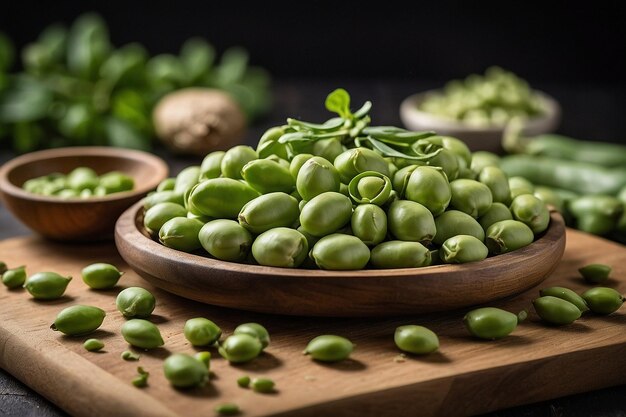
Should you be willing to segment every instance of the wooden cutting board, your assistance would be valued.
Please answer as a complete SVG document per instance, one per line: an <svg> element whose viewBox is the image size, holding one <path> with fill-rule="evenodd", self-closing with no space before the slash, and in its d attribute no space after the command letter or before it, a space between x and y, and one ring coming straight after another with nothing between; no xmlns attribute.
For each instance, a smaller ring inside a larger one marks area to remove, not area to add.
<svg viewBox="0 0 626 417"><path fill-rule="evenodd" d="M383 416L471 415L625 383L626 369L626 307L607 317L587 315L568 327L547 327L533 313L510 337L497 341L480 341L469 337L461 322L465 310L442 314L381 319L320 319L273 316L213 307L173 296L150 286L124 264L112 244L77 245L55 244L32 236L0 241L0 258L11 266L26 265L28 274L49 270L75 276L62 300L36 302L23 290L0 289L0 366L71 414L78 416L212 416L214 406L223 402L237 402L245 416ZM273 339L265 354L247 364L232 366L213 350L212 368L214 375L207 387L183 391L171 388L162 373L162 360L173 352L195 352L181 334L185 320L198 316L208 317L220 325L227 336L239 323L255 321L266 325ZM564 285L580 292L590 287L578 276L577 268L594 261L613 265L613 279L607 284L626 293L626 247L573 230L568 230L565 256L556 271L538 287L518 297L489 304L515 312L528 307L542 286ZM152 290L158 301L152 320L160 326L166 346L152 351L136 350L142 356L138 362L123 362L119 353L129 348L118 332L124 320L115 308L115 296L121 288L138 285ZM102 327L92 335L106 342L104 353L90 353L81 348L86 337L70 338L48 329L58 311L73 304L90 304L106 309L107 316ZM404 324L424 324L440 336L440 352L423 357L401 357L392 340L395 327ZM335 364L317 364L301 354L309 339L321 334L340 334L357 343L351 360ZM86 288L80 277L81 268L95 261L114 263L126 272L115 290L97 292ZM242 375L271 377L278 386L275 394L260 394L238 387L235 380ZM138 365L150 372L149 386L142 390L130 385Z"/></svg>

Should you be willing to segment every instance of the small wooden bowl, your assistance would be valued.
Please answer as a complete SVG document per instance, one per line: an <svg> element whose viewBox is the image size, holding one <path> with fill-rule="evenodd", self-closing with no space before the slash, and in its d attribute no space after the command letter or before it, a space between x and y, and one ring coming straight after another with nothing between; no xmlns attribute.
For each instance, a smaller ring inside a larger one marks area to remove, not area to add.
<svg viewBox="0 0 626 417"><path fill-rule="evenodd" d="M108 147L69 147L33 152L14 158L0 168L0 195L4 203L17 218L34 231L48 238L65 241L85 241L112 238L116 220L124 210L142 198L168 176L168 166L162 159L149 153L133 150ZM68 173L73 169L80 166L91 167L100 175L114 170L122 172L132 177L136 183L133 190L100 197L92 197L87 199L75 198L64 199L52 196L37 195L26 191L21 188L26 180L55 172Z"/></svg>
<svg viewBox="0 0 626 417"><path fill-rule="evenodd" d="M565 246L565 228L563 219L559 213L552 211L549 229L531 245L513 252L488 258L479 262L460 265L442 265L420 268L347 271L331 271L277 268L220 261L197 254L189 254L168 248L149 238L142 225L142 204L138 203L123 213L117 223L115 238L119 253L138 274L157 287L186 298L213 305L260 312L286 315L351 317L388 316L450 310L489 302L520 293L540 283L555 269L563 254Z"/></svg>
<svg viewBox="0 0 626 417"><path fill-rule="evenodd" d="M475 127L459 121L450 120L418 109L420 105L428 96L438 93L438 90L431 90L412 95L403 100L400 106L400 118L407 129L416 131L431 130L438 134L452 136L463 140L472 151L484 150L502 154L503 150L501 143L506 126ZM528 136L532 136L553 131L557 128L560 122L561 110L559 103L553 98L545 93L539 91L535 91L543 102L547 110L546 114L525 120L521 131Z"/></svg>

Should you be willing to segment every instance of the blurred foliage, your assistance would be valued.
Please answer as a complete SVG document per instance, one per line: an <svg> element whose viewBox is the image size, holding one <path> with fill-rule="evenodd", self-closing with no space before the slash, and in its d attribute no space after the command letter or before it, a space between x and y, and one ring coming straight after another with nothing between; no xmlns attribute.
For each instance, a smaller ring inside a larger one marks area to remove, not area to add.
<svg viewBox="0 0 626 417"><path fill-rule="evenodd" d="M78 17L69 28L56 24L44 29L35 42L27 45L21 50L22 72L10 72L16 61L18 53L7 36L0 32L0 148L11 148L20 153L42 148L78 145L108 145L150 150L154 138L151 114L154 105L165 94L184 87L197 86L221 89L231 94L241 106L250 123L268 111L271 100L269 84L270 76L264 69L248 65L248 52L239 46L226 49L219 60L214 47L204 39L198 37L187 40L182 46L178 55L164 54L151 57L142 45L133 43L116 48L110 41L107 25L98 14L88 13Z"/></svg>

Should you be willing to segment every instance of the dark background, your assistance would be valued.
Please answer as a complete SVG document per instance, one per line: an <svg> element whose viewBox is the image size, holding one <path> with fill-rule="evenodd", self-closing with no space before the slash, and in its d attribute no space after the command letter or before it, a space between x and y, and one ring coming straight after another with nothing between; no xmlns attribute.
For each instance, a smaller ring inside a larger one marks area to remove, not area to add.
<svg viewBox="0 0 626 417"><path fill-rule="evenodd" d="M402 98L424 89L440 87L447 80L481 72L491 65L499 65L528 80L531 86L546 91L560 101L563 108L563 120L558 132L578 138L626 143L626 2L585 2L586 6L576 6L574 2L556 1L531 2L371 1L372 5L361 2L246 2L234 1L102 2L86 1L38 2L18 0L4 3L0 17L0 29L9 35L20 47L36 38L43 27L54 22L71 23L75 17L86 11L97 11L108 23L113 43L118 46L130 42L141 42L153 54L168 52L176 53L183 42L191 36L203 36L214 45L219 55L228 47L238 45L249 50L252 64L267 68L277 84L291 79L321 80L332 88L354 81L366 86L353 97L355 103L380 98L379 82L390 80L402 86L394 92L392 105L395 114ZM326 89L310 99L319 107L330 90ZM377 119L380 124L399 124L399 116L385 120ZM269 120L281 120L294 114L273 114ZM372 80L372 89L367 88L367 80Z"/></svg>
<svg viewBox="0 0 626 417"><path fill-rule="evenodd" d="M4 2L0 22L0 28L10 34L20 46L33 39L45 25L57 21L70 23L79 13L90 10L99 12L110 25L113 42L118 45L133 41L142 42L152 53L175 52L183 41L192 36L204 36L221 51L230 46L241 45L251 52L253 62L267 68L277 77L309 76L320 77L391 77L445 80L481 70L496 63L534 82L588 84L623 83L626 72L626 5L622 2L587 2L587 7L576 7L575 2L555 1L532 2L372 1L370 6L362 2L293 2L283 5L279 2L245 2L238 1L98 2L88 1L36 2L18 1Z"/></svg>

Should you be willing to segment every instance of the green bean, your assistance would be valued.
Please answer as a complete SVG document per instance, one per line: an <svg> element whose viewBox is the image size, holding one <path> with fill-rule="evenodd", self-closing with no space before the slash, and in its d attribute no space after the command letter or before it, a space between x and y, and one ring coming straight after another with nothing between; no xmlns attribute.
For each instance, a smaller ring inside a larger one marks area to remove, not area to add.
<svg viewBox="0 0 626 417"><path fill-rule="evenodd" d="M105 311L97 307L85 305L75 305L66 308L59 312L54 322L50 327L53 331L59 331L70 336L81 335L90 333L98 329L101 325L106 315Z"/></svg>
<svg viewBox="0 0 626 417"><path fill-rule="evenodd" d="M216 406L214 410L217 414L222 415L228 416L232 415L236 415L240 413L240 409L239 406L233 403L224 403Z"/></svg>
<svg viewBox="0 0 626 417"><path fill-rule="evenodd" d="M552 296L563 299L573 304L583 313L589 310L589 308L586 303L584 299L572 290L567 288L561 287L551 287L540 290L540 294L542 297L547 296Z"/></svg>
<svg viewBox="0 0 626 417"><path fill-rule="evenodd" d="M46 300L58 299L63 295L72 277L65 277L53 272L39 272L27 278L23 286L35 299Z"/></svg>
<svg viewBox="0 0 626 417"><path fill-rule="evenodd" d="M112 288L116 285L123 273L118 270L116 266L106 263L95 263L89 265L82 269L81 275L83 280L90 288L97 289L108 289Z"/></svg>
<svg viewBox="0 0 626 417"><path fill-rule="evenodd" d="M426 327L415 325L405 325L396 328L394 336L394 341L397 347L402 351L421 355L430 353L436 351L439 347L439 340L436 334Z"/></svg>
<svg viewBox="0 0 626 417"><path fill-rule="evenodd" d="M254 378L251 382L251 387L255 392L264 393L269 393L274 392L275 388L275 382L268 378Z"/></svg>
<svg viewBox="0 0 626 417"><path fill-rule="evenodd" d="M260 324L252 322L253 323L247 323L241 324L234 329L233 334L247 334L257 338L262 343L262 349L264 349L269 345L270 341L270 336L266 328Z"/></svg>
<svg viewBox="0 0 626 417"><path fill-rule="evenodd" d="M611 288L605 287L595 287L583 293L582 297L586 302L589 308L593 313L607 315L616 311L621 307L625 300L625 298L617 291Z"/></svg>
<svg viewBox="0 0 626 417"><path fill-rule="evenodd" d="M595 284L599 284L603 283L607 281L612 270L611 266L603 264L589 264L577 269L582 276L588 283Z"/></svg>
<svg viewBox="0 0 626 417"><path fill-rule="evenodd" d="M251 378L247 375L245 375L238 378L237 381L238 386L245 388L249 387L251 380Z"/></svg>
<svg viewBox="0 0 626 417"><path fill-rule="evenodd" d="M234 334L226 338L226 339L220 346L218 350L221 356L228 360L229 362L238 363L247 362L257 357L262 351L263 347L261 341L256 337L250 335L248 334L241 333L237 334Z"/></svg>
<svg viewBox="0 0 626 417"><path fill-rule="evenodd" d="M135 361L139 360L140 356L140 355L130 351L126 350L121 353L121 358L126 361Z"/></svg>
<svg viewBox="0 0 626 417"><path fill-rule="evenodd" d="M570 324L576 320L581 316L581 310L575 305L564 299L548 295L537 298L533 301L533 305L537 313L542 319L548 323L556 325L563 325Z"/></svg>
<svg viewBox="0 0 626 417"><path fill-rule="evenodd" d="M122 335L125 341L131 345L139 348L148 349L153 349L162 346L164 342L157 326L147 320L141 319L131 319L123 324L121 330Z"/></svg>
<svg viewBox="0 0 626 417"><path fill-rule="evenodd" d="M200 387L205 385L209 377L207 367L200 361L189 355L180 353L175 353L166 358L163 364L164 375L170 382L174 386L180 388L185 388Z"/></svg>
<svg viewBox="0 0 626 417"><path fill-rule="evenodd" d="M127 318L146 318L150 316L155 307L156 301L153 295L149 291L139 287L130 287L121 291L116 298L116 308Z"/></svg>
<svg viewBox="0 0 626 417"><path fill-rule="evenodd" d="M202 317L198 317L187 320L184 326L184 337L194 346L204 346L211 345L218 341L222 333L221 329L212 321Z"/></svg>
<svg viewBox="0 0 626 417"><path fill-rule="evenodd" d="M208 369L210 369L211 353L207 351L201 351L194 354L194 358L202 362L207 368Z"/></svg>
<svg viewBox="0 0 626 417"><path fill-rule="evenodd" d="M524 137L520 135L510 135L502 144L509 153L521 153L536 156L541 156L564 160L568 160L575 161L608 167L621 167L626 166L626 147L620 144L596 141L587 141L556 134L543 134L530 137Z"/></svg>
<svg viewBox="0 0 626 417"><path fill-rule="evenodd" d="M518 316L502 309L491 307L486 307L473 310L469 312L464 316L463 321L468 331L474 336L478 338L485 339L494 340L503 338L507 336L517 327L518 321Z"/></svg>
<svg viewBox="0 0 626 417"><path fill-rule="evenodd" d="M534 184L561 188L581 194L602 194L615 195L626 183L626 170L620 169L611 169L580 162L568 161L536 156L520 155L512 155L501 158L501 168L510 176L521 176L526 178Z"/></svg>
<svg viewBox="0 0 626 417"><path fill-rule="evenodd" d="M88 351L91 351L96 352L94 351L99 351L104 348L105 344L100 340L99 339L91 338L92 339L88 339L83 343L83 347Z"/></svg>
<svg viewBox="0 0 626 417"><path fill-rule="evenodd" d="M138 375L134 377L131 381L131 382L135 387L142 388L147 386L147 384L148 378L150 374L143 369L142 367L138 367L137 369Z"/></svg>
<svg viewBox="0 0 626 417"><path fill-rule="evenodd" d="M347 359L352 352L354 347L351 341L343 337L334 335L322 335L316 337L309 342L304 352L303 353L311 356L313 359L324 362L335 362Z"/></svg>
<svg viewBox="0 0 626 417"><path fill-rule="evenodd" d="M8 288L12 289L22 287L26 280L27 274L26 276L25 266L20 266L20 267L9 269L5 269L1 275L3 284Z"/></svg>

